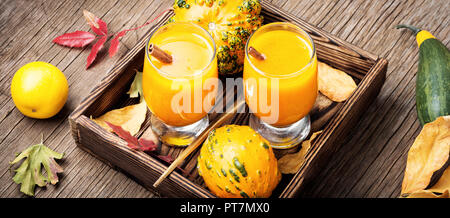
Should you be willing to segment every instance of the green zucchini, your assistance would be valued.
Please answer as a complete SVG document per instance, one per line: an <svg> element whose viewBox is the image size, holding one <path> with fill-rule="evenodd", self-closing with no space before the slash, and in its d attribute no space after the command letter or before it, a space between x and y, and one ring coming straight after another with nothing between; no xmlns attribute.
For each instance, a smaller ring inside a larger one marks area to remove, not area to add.
<svg viewBox="0 0 450 218"><path fill-rule="evenodd" d="M407 25L400 25L396 28L407 28L413 31L416 35L417 41L419 48L419 64L416 82L416 105L418 117L422 125L433 121L442 116L450 115L450 51L443 43L438 40L429 32Z"/></svg>

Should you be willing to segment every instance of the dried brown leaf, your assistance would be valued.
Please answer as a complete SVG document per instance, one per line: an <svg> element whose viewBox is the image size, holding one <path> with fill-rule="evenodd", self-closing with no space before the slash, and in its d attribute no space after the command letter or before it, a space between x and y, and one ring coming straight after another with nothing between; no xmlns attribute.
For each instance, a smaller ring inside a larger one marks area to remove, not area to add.
<svg viewBox="0 0 450 218"><path fill-rule="evenodd" d="M318 114L322 113L331 107L334 103L334 102L322 94L320 92L317 97L316 101L311 112L311 114Z"/></svg>
<svg viewBox="0 0 450 218"><path fill-rule="evenodd" d="M406 194L404 195L408 198L450 198L449 194L450 190L450 168L447 168L437 183L431 188L426 190L422 190L416 191L410 194Z"/></svg>
<svg viewBox="0 0 450 218"><path fill-rule="evenodd" d="M442 193L443 193L450 190L450 167L448 167L444 172L438 181L432 188L428 189L429 190L433 192Z"/></svg>
<svg viewBox="0 0 450 218"><path fill-rule="evenodd" d="M406 169L402 187L402 194L409 193L413 193L425 189L429 184L434 172L442 168L449 158L450 146L450 116L440 117L434 121L425 125L409 151L408 156Z"/></svg>
<svg viewBox="0 0 450 218"><path fill-rule="evenodd" d="M318 67L319 91L333 101L338 102L342 102L348 99L353 93L357 87L357 86L353 78L344 72L337 69L331 67L324 63L320 62L319 61Z"/></svg>
<svg viewBox="0 0 450 218"><path fill-rule="evenodd" d="M43 187L50 183L54 185L59 182L57 174L63 172L62 167L54 159L63 159L64 153L60 154L45 146L42 141L41 143L29 147L19 154L18 153L16 157L10 164L11 166L16 164L22 161L22 164L18 168L14 170L15 174L13 181L21 185L20 191L29 196L34 196L35 186L37 185ZM43 173L44 170L47 173Z"/></svg>
<svg viewBox="0 0 450 218"><path fill-rule="evenodd" d="M303 142L301 150L299 152L292 154L288 154L284 156L278 160L278 167L281 173L286 174L293 174L297 173L300 168L303 164L305 160L305 157L308 151L310 150L312 142L315 138L320 135L323 131L320 131L313 134L310 139Z"/></svg>
<svg viewBox="0 0 450 218"><path fill-rule="evenodd" d="M142 124L146 120L147 106L144 100L141 103L110 111L98 118L92 120L102 127L110 132L114 131L108 126L106 122L122 127L125 130L131 133L132 136L138 133L140 129Z"/></svg>
<svg viewBox="0 0 450 218"><path fill-rule="evenodd" d="M420 190L415 192L414 192L408 195L406 198L449 198L449 190L446 190L444 193L440 194L436 194L429 190Z"/></svg>

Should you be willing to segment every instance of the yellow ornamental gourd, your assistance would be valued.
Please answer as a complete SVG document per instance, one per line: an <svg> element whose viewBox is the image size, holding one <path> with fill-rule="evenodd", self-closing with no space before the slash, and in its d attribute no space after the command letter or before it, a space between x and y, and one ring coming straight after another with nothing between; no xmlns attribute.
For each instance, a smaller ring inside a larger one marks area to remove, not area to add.
<svg viewBox="0 0 450 218"><path fill-rule="evenodd" d="M216 42L218 65L218 70L221 75L232 75L241 72L243 67L245 52L245 46L248 39L252 32L261 26L263 18L260 14L261 10L261 6L259 0L175 0L174 10L175 14L168 22L193 22L201 26L210 32Z"/></svg>
<svg viewBox="0 0 450 218"><path fill-rule="evenodd" d="M272 149L267 141L251 128L247 126L228 125L212 131L201 149L197 165L199 173L212 193L221 198L266 198L271 196L272 192L278 184L281 178L281 174L278 168L276 159Z"/></svg>

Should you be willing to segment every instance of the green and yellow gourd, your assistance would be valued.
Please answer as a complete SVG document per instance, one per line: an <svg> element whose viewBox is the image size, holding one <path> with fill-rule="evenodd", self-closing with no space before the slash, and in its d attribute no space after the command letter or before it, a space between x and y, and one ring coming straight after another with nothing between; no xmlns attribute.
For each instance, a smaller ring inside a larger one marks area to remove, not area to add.
<svg viewBox="0 0 450 218"><path fill-rule="evenodd" d="M192 22L201 26L210 32L216 42L218 65L218 70L221 75L232 75L242 72L245 53L245 45L251 33L262 25L263 17L260 16L261 6L259 0L175 0L174 9L175 14L168 22Z"/></svg>
<svg viewBox="0 0 450 218"><path fill-rule="evenodd" d="M427 31L419 29L415 27L407 25L398 25L397 28L406 28L411 30L415 33L419 49L419 68L417 73L416 86L416 106L419 119L422 125L433 121L442 116L450 115L450 51L444 44L435 38L432 34Z"/></svg>
<svg viewBox="0 0 450 218"><path fill-rule="evenodd" d="M266 198L271 196L272 192L278 184L281 178L281 174L278 168L276 159L272 149L267 141L251 128L247 126L228 125L212 131L202 147L198 160L198 169L199 173L203 178L210 191L220 198Z"/></svg>

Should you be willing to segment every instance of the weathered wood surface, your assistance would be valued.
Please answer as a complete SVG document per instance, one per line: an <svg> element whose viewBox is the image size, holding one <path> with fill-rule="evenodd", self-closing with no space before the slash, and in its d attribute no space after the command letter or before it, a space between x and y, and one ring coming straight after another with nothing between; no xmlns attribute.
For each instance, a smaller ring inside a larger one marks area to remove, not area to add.
<svg viewBox="0 0 450 218"><path fill-rule="evenodd" d="M55 45L51 42L53 38L65 32L89 29L82 17L81 9L87 9L99 16L107 22L111 31L118 31L125 28L131 28L146 22L171 5L172 0L162 1L135 0L129 1L110 0L106 1L50 1L2 0L0 4L0 64L2 71L0 78L0 197L23 197L17 185L13 183L8 167L15 153L40 140L40 135L45 134L45 144L57 151L66 153L66 158L61 164L65 170L58 185L36 190L36 197L151 197L156 196L122 173L111 168L77 147L71 136L67 118L70 113L114 65L119 58L127 52L150 27L129 34L121 40L122 45L116 58L108 58L106 52L100 53L99 62L87 71L83 69L90 49L69 49ZM446 0L423 1L385 0L376 1L362 0L304 0L298 1L272 0L275 5L357 46L388 59L390 63L386 83L379 96L369 108L366 114L346 138L342 139L343 145L333 156L321 173L305 187L302 197L398 197L408 149L421 129L416 117L414 98L415 73L417 68L418 50L411 34L393 29L397 23L410 23L431 31L448 46L450 29L448 11L450 2ZM10 95L9 87L14 72L24 64L38 60L50 62L62 70L68 79L70 86L69 99L64 109L57 117L45 121L26 118L15 108Z"/></svg>

